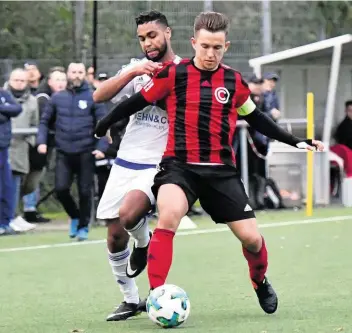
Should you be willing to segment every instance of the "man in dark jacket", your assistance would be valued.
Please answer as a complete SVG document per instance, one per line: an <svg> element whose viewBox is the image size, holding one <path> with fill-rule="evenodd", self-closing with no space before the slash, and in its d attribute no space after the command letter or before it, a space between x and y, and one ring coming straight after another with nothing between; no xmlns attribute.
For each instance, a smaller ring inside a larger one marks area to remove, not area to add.
<svg viewBox="0 0 352 333"><path fill-rule="evenodd" d="M38 152L45 154L47 150L48 127L51 120L55 119L56 172L55 177L55 187L58 199L71 219L70 237L73 238L77 236L78 240L86 240L88 236L88 227L91 215L92 193L94 174L94 158L99 159L104 157L104 152L108 146L106 137L98 141L94 138L94 129L96 122L106 114L106 107L102 104L94 103L91 90L84 79L86 74L85 66L81 63L70 63L67 73L68 86L66 90L53 94L41 118L37 140ZM70 189L74 175L77 175L79 198L79 209L70 193Z"/></svg>
<svg viewBox="0 0 352 333"><path fill-rule="evenodd" d="M44 79L40 84L36 92L36 97L37 97L40 114L42 114L52 94L66 89L67 85L67 78L65 68L60 66L50 68L46 79Z"/></svg>
<svg viewBox="0 0 352 333"><path fill-rule="evenodd" d="M3 235L13 234L14 230L9 226L12 213L12 205L11 201L12 195L12 180L11 169L8 161L9 159L9 155L8 151L11 140L11 118L19 115L22 111L22 107L16 103L9 93L2 89L0 89L0 236Z"/></svg>
<svg viewBox="0 0 352 333"><path fill-rule="evenodd" d="M336 130L334 137L337 143L345 146L352 150L352 100L349 100L345 102L345 117L342 122L340 122Z"/></svg>
<svg viewBox="0 0 352 333"><path fill-rule="evenodd" d="M344 160L344 169L346 178L352 177L352 100L345 101L345 117L342 122L338 124L334 137L336 144L331 147L330 150Z"/></svg>

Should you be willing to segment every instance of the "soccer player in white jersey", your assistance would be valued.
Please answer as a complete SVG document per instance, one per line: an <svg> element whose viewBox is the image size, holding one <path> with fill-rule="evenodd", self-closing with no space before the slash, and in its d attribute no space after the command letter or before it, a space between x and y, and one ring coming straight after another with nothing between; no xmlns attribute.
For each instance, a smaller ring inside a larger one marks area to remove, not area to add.
<svg viewBox="0 0 352 333"><path fill-rule="evenodd" d="M107 321L115 321L124 320L139 313L138 304L140 300L136 283L134 278L144 270L147 262L147 252L151 235L149 231L146 215L155 203L155 199L151 191L155 175L157 171L156 166L160 161L165 148L168 134L168 122L166 112L157 105L147 107L130 117L129 121L102 197L97 210L97 218L106 220L108 227L107 244L109 255L109 261L114 276L124 297L124 301L107 317ZM175 55L170 45L171 31L166 18L161 12L151 11L139 15L136 19L137 33L145 58L141 60L132 59L130 64L126 66L114 77L102 83L94 93L93 97L96 102L102 102L112 99L113 103L118 103L141 90L144 85L150 81L150 75L164 63L172 61L179 62L180 58ZM129 233L135 240L133 251L131 255L128 247Z"/></svg>

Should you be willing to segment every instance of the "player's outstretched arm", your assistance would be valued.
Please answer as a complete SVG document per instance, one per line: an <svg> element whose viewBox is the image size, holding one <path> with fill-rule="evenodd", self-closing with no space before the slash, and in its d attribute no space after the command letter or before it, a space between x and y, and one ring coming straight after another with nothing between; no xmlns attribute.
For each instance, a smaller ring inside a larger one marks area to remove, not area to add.
<svg viewBox="0 0 352 333"><path fill-rule="evenodd" d="M128 117L142 109L151 104L151 103L146 100L140 92L133 95L119 104L113 107L110 113L103 117L97 124L95 130L95 135L99 138L105 136L109 128L116 122Z"/></svg>
<svg viewBox="0 0 352 333"><path fill-rule="evenodd" d="M102 102L106 102L113 98L117 94L131 81L137 76L145 74L149 75L161 67L160 63L149 61L142 61L135 64L130 65L126 68L122 70L115 76L101 83L99 87L94 91L93 96L93 100L98 103Z"/></svg>
<svg viewBox="0 0 352 333"><path fill-rule="evenodd" d="M324 147L323 143L317 140L311 140L299 138L289 133L283 129L264 113L256 109L244 117L248 124L256 130L261 133L268 137L298 148L303 149L323 151Z"/></svg>
<svg viewBox="0 0 352 333"><path fill-rule="evenodd" d="M121 75L115 76L101 83L101 85L94 91L93 95L93 99L95 103L107 102L123 89L135 76L132 71L128 71L130 72L122 73Z"/></svg>

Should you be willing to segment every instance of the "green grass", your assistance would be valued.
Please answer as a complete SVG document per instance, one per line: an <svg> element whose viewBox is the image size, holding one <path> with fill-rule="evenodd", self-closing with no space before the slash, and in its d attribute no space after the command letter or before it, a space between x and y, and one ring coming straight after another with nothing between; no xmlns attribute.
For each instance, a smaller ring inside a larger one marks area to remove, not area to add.
<svg viewBox="0 0 352 333"><path fill-rule="evenodd" d="M68 218L67 214L63 211L58 211L60 212L47 212L43 213L44 216L53 220L68 220Z"/></svg>
<svg viewBox="0 0 352 333"><path fill-rule="evenodd" d="M280 300L278 313L271 316L265 315L260 308L249 282L246 262L242 256L239 242L228 232L208 233L175 238L174 259L168 282L178 285L188 292L192 307L189 320L179 328L181 332L200 333L206 332L237 333L304 333L352 332L352 264L350 258L351 247L352 221L345 221L267 228L262 228L269 250L269 276L278 293ZM86 333L147 332L161 331L144 314L127 322L107 323L104 317L122 300L115 284L107 262L104 244L88 244L80 246L5 253L0 253L0 316L0 332L23 333L68 333L78 329ZM21 236L0 238L0 248L16 247L67 242L66 232L48 232ZM260 223L280 222L306 219L303 211L293 212L258 213ZM312 218L322 218L340 215L352 215L352 209L319 209ZM142 274L138 280L141 296L145 296L148 288L146 275ZM197 221L199 228L209 229L216 227L206 217ZM105 228L95 228L91 234L91 239L104 239Z"/></svg>

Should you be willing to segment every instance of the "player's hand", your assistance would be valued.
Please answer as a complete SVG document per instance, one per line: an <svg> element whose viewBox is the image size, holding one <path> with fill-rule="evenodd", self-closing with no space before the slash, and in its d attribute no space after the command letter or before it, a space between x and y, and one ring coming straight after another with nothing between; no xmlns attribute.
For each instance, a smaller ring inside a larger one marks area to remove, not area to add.
<svg viewBox="0 0 352 333"><path fill-rule="evenodd" d="M105 156L105 154L99 150L95 150L91 153L95 156L96 159L103 159Z"/></svg>
<svg viewBox="0 0 352 333"><path fill-rule="evenodd" d="M313 140L307 139L297 144L297 148L301 149L305 149L311 151L320 151L320 152L324 151L324 145L321 141L317 140Z"/></svg>
<svg viewBox="0 0 352 333"><path fill-rule="evenodd" d="M37 148L38 153L41 154L46 154L47 152L47 145L45 144L40 144Z"/></svg>
<svg viewBox="0 0 352 333"><path fill-rule="evenodd" d="M145 62L144 61L137 63L134 67L134 72L136 76L145 75L143 74L149 75L153 74L155 71L161 68L162 68L162 64L157 62L154 62L149 60Z"/></svg>

